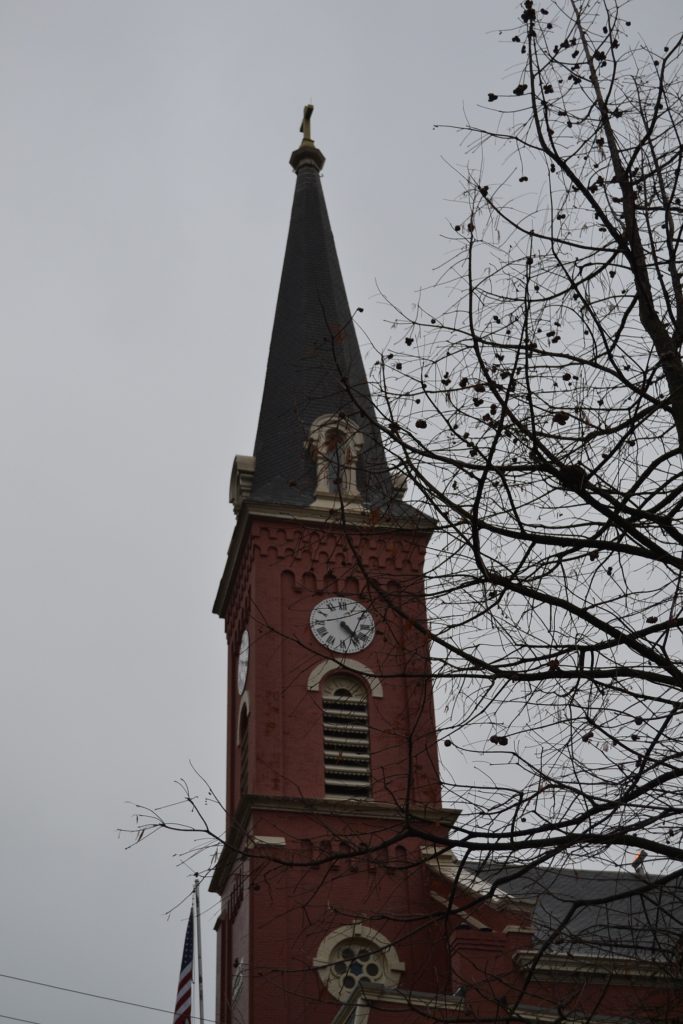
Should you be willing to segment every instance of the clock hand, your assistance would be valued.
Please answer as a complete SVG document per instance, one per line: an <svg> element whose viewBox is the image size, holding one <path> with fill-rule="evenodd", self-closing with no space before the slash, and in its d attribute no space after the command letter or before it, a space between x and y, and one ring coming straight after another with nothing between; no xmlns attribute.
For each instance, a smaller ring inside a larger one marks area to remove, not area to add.
<svg viewBox="0 0 683 1024"><path fill-rule="evenodd" d="M354 637L356 630L352 630L348 625L345 620L340 620L340 627L348 633L350 637Z"/></svg>

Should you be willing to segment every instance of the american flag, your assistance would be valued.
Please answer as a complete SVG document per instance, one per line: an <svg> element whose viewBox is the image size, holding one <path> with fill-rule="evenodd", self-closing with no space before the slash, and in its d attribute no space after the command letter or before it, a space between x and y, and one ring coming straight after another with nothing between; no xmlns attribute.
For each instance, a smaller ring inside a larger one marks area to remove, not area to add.
<svg viewBox="0 0 683 1024"><path fill-rule="evenodd" d="M193 923L193 909L189 917L183 949L173 1024L190 1024L191 1019L192 997L193 951L194 932Z"/></svg>

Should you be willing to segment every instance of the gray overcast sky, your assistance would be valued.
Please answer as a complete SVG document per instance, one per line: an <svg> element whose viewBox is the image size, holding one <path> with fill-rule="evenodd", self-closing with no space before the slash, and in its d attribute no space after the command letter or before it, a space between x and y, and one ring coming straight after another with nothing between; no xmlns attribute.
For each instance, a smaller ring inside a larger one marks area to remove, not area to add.
<svg viewBox="0 0 683 1024"><path fill-rule="evenodd" d="M324 185L351 304L365 306L362 322L374 343L383 344L389 312L378 298L376 285L406 309L447 253L446 222L462 156L455 134L431 129L485 103L487 91L508 82L517 56L497 35L517 19L517 1L408 0L260 0L0 0L0 216L3 361L0 381L2 713L0 720L2 787L0 972L165 1007L173 1006L186 912L163 914L190 890L190 877L170 857L177 844L151 841L128 853L115 830L131 822L127 800L160 803L176 798L172 780L189 771L189 758L222 789L224 772L225 646L220 623L210 613L233 521L226 490L233 454L251 452L294 182L288 163L305 101L315 101L314 136L327 157ZM0 1013L49 1024L124 1024L165 1019L159 1015L0 980ZM633 24L656 43L681 25L675 0L634 0ZM212 976L214 909L203 926L208 974ZM207 1017L214 1016L210 978Z"/></svg>

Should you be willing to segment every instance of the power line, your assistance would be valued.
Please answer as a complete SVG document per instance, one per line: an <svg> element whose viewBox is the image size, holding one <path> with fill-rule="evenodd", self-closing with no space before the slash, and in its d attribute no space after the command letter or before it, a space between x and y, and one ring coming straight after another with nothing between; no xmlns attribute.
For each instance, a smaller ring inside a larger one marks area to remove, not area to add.
<svg viewBox="0 0 683 1024"><path fill-rule="evenodd" d="M170 1010L113 997L106 996L94 993L24 978L0 972L0 977L31 985L50 989L115 1003L170 1015L175 1013L174 1009ZM23 1021L23 1024L41 1024L41 1022L27 1021L23 1019L0 1014L0 1018L17 1021ZM205 1024L219 1024L214 1020L205 1018ZM199 1016L192 1016L191 1020L199 1020Z"/></svg>
<svg viewBox="0 0 683 1024"><path fill-rule="evenodd" d="M40 1024L42 1023L22 1018L20 1018L3 1014L0 1013L0 1018L13 1021L21 1022L21 1024Z"/></svg>

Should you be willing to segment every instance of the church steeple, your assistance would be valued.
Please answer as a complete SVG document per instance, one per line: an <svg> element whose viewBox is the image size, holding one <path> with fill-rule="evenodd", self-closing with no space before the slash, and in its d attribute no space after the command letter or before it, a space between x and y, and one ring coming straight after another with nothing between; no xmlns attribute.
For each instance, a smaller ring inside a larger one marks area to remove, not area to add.
<svg viewBox="0 0 683 1024"><path fill-rule="evenodd" d="M297 178L254 452L253 474L250 497L254 502L292 506L324 504L325 493L367 507L385 507L392 494L392 486L337 255L319 175L325 160L310 135L311 106L306 106L301 127L304 139L289 159Z"/></svg>
<svg viewBox="0 0 683 1024"><path fill-rule="evenodd" d="M423 581L424 556L433 523L398 500L389 473L341 275L320 182L323 157L311 137L309 107L302 126L304 139L291 160L297 179L254 456L236 458L230 493L239 515L214 609L224 620L228 647L227 836L211 887L223 897L219 931L218 1021L322 1024L352 1019L337 1012L361 982L394 988L400 983L411 993L453 992L447 953L422 849L425 836L444 840L455 816L441 805ZM355 1020L369 1019L361 1006Z"/></svg>

